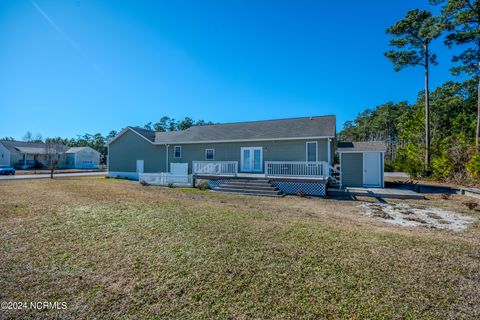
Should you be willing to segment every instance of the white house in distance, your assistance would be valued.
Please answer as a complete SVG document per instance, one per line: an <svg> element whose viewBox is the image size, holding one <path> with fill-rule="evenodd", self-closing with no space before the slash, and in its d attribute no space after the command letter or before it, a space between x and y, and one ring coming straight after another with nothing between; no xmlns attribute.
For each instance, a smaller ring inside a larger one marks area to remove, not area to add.
<svg viewBox="0 0 480 320"><path fill-rule="evenodd" d="M90 147L72 147L66 151L66 157L65 166L69 168L84 169L99 168L100 164L100 153L92 148Z"/></svg>

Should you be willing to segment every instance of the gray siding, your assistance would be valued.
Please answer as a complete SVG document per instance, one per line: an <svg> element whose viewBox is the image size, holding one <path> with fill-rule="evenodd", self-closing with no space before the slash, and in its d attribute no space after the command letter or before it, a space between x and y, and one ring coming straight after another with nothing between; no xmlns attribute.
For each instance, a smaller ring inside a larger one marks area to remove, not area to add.
<svg viewBox="0 0 480 320"><path fill-rule="evenodd" d="M14 151L13 150L10 154L10 162L11 166L18 166L19 162L19 161L23 159L23 155L18 152Z"/></svg>
<svg viewBox="0 0 480 320"><path fill-rule="evenodd" d="M328 161L328 139L320 139L318 140L297 140L275 141L249 142L221 143L199 144L179 144L182 148L181 158L174 158L174 145L170 145L169 150L169 163L188 163L190 174L192 169L192 161L206 161L205 156L205 149L215 149L215 157L213 161L238 161L240 171L241 153L241 147L263 147L263 161L306 161L306 141L318 141L318 161Z"/></svg>
<svg viewBox="0 0 480 320"><path fill-rule="evenodd" d="M342 174L342 187L359 187L363 186L363 153L341 153L341 167L340 167Z"/></svg>
<svg viewBox="0 0 480 320"><path fill-rule="evenodd" d="M144 160L144 172L165 172L165 146L157 145L153 145L141 137L129 130L126 132L118 139L109 145L109 171L122 172L136 172L136 160Z"/></svg>

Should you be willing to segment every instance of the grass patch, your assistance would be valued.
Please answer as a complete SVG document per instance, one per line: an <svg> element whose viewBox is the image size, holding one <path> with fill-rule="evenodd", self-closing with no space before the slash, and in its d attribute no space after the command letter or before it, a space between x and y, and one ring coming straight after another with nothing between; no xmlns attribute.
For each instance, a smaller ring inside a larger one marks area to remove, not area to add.
<svg viewBox="0 0 480 320"><path fill-rule="evenodd" d="M277 199L220 194L192 189L144 187L135 182L98 178L76 178L72 179L0 182L0 202L7 211L0 223L0 281L2 300L9 301L37 300L51 297L68 303L68 309L49 313L55 317L74 318L379 318L473 318L479 316L478 293L480 288L479 247L479 223L462 232L421 229L405 229L387 225L358 213L358 202L289 197ZM455 210L464 199L458 195L446 202L439 198L430 202ZM19 215L10 210L12 205L22 205L26 209ZM7 311L6 317L25 317L26 313Z"/></svg>
<svg viewBox="0 0 480 320"><path fill-rule="evenodd" d="M29 206L27 204L19 203L13 203L15 204L11 204L8 206L8 210L13 213L17 213L22 212L28 209Z"/></svg>

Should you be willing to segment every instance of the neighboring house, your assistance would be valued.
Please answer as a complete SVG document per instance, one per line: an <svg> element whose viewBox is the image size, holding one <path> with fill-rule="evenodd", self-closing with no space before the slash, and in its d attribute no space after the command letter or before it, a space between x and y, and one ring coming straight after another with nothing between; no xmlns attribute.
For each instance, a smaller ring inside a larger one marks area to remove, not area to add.
<svg viewBox="0 0 480 320"><path fill-rule="evenodd" d="M8 165L18 169L39 168L45 167L47 163L46 150L46 145L42 142L28 142L20 141L0 140L0 165ZM59 165L60 168L83 168L83 164L88 165L88 168L98 168L99 164L99 153L96 151L88 147L84 148L71 148L61 145L60 148L66 155L62 157L62 161Z"/></svg>
<svg viewBox="0 0 480 320"><path fill-rule="evenodd" d="M66 159L65 163L66 167L70 168L85 169L95 168L99 168L100 164L100 154L101 153L90 147L70 147L66 152Z"/></svg>
<svg viewBox="0 0 480 320"><path fill-rule="evenodd" d="M109 154L108 158L109 176L137 179L141 173L165 173L174 171L178 175L184 167L184 174L192 174L196 180L205 180L213 187L240 177L244 179L262 178L286 193L303 192L316 195L325 194L326 186L329 181L336 181L332 174L336 132L336 116L317 116L311 117L232 123L202 126L195 126L183 131L169 132L156 132L134 127L127 127L109 143ZM380 180L377 186L382 186Z"/></svg>
<svg viewBox="0 0 480 320"><path fill-rule="evenodd" d="M43 166L46 162L46 150L44 142L28 142L20 141L0 140L0 156L2 160L2 164L9 165L15 168L25 169L27 168ZM65 150L67 149L65 146Z"/></svg>

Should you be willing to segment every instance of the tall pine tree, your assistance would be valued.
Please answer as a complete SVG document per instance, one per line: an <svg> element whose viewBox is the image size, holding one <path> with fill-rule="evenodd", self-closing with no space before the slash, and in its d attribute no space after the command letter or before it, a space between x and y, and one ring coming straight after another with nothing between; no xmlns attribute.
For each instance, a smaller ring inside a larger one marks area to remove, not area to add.
<svg viewBox="0 0 480 320"><path fill-rule="evenodd" d="M425 86L424 90L425 94L425 169L427 173L430 169L430 121L429 117L430 113L429 92L429 66L437 64L436 55L430 51L430 45L433 40L440 36L441 32L441 28L438 19L432 15L429 11L416 9L408 12L405 17L399 21L394 25L387 29L387 33L393 36L390 45L396 49L385 52L385 56L394 64L395 71L399 71L407 67L423 66L425 73Z"/></svg>

